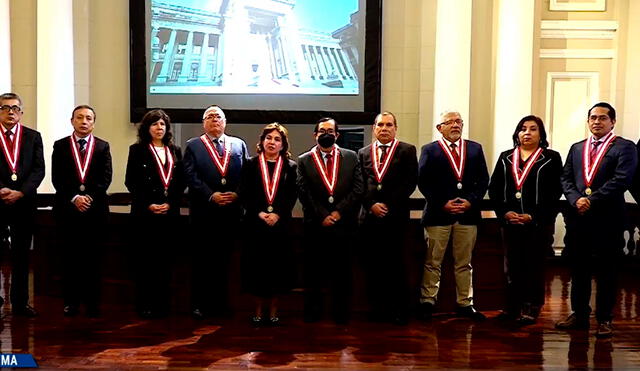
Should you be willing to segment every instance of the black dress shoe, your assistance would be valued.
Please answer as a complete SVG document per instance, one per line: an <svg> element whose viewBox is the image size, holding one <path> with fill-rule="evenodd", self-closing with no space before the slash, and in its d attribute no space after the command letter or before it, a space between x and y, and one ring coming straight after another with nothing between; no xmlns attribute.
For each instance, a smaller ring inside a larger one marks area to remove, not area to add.
<svg viewBox="0 0 640 371"><path fill-rule="evenodd" d="M475 321L484 321L486 318L486 316L480 312L475 309L472 305L468 305L470 306L458 307L456 310L456 315L460 317L466 317L471 319Z"/></svg>
<svg viewBox="0 0 640 371"><path fill-rule="evenodd" d="M262 317L258 316L252 316L250 319L250 323L253 327L257 328L262 326L263 325L263 321Z"/></svg>
<svg viewBox="0 0 640 371"><path fill-rule="evenodd" d="M191 312L193 318L199 320L201 320L205 318L203 311L198 308L194 308L196 309L193 309L192 314Z"/></svg>
<svg viewBox="0 0 640 371"><path fill-rule="evenodd" d="M63 309L63 315L66 317L73 317L77 315L79 310L78 311L78 307L74 305L65 305Z"/></svg>
<svg viewBox="0 0 640 371"><path fill-rule="evenodd" d="M12 309L12 313L17 316L27 317L32 318L38 316L38 312L35 309L29 305L19 307L15 308Z"/></svg>
<svg viewBox="0 0 640 371"><path fill-rule="evenodd" d="M433 309L434 305L429 302L425 302L420 304L419 311L418 315L421 320L425 321L429 321L432 319L433 313Z"/></svg>
<svg viewBox="0 0 640 371"><path fill-rule="evenodd" d="M396 315L391 318L391 323L398 326L404 326L408 325L408 320L407 316L403 315Z"/></svg>
<svg viewBox="0 0 640 371"><path fill-rule="evenodd" d="M611 321L602 321L604 322L600 322L597 330L595 334L596 337L600 339L607 338L609 338L613 336L613 327Z"/></svg>
<svg viewBox="0 0 640 371"><path fill-rule="evenodd" d="M272 327L278 327L282 325L282 324L279 317L275 316L273 317L271 317L266 320L266 325Z"/></svg>

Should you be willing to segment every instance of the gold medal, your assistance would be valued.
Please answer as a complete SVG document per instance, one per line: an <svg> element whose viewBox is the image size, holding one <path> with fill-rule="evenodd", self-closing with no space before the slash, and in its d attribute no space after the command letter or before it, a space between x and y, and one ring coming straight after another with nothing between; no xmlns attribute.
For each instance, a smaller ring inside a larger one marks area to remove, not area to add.
<svg viewBox="0 0 640 371"><path fill-rule="evenodd" d="M16 181L18 180L17 173L16 175L15 173L11 175L11 180L15 182Z"/></svg>
<svg viewBox="0 0 640 371"><path fill-rule="evenodd" d="M82 192L86 191L84 190L86 189L84 184L82 184L79 186L79 190Z"/></svg>
<svg viewBox="0 0 640 371"><path fill-rule="evenodd" d="M377 186L377 190L379 191L382 190L382 184L378 184Z"/></svg>
<svg viewBox="0 0 640 371"><path fill-rule="evenodd" d="M585 194L588 196L592 194L592 191L590 187L587 187L585 191Z"/></svg>
<svg viewBox="0 0 640 371"><path fill-rule="evenodd" d="M226 178L222 177L224 178L221 178L221 183L222 185L226 185L227 181L226 182Z"/></svg>
<svg viewBox="0 0 640 371"><path fill-rule="evenodd" d="M518 190L515 194L516 199L521 199L522 197L522 193L519 191Z"/></svg>
<svg viewBox="0 0 640 371"><path fill-rule="evenodd" d="M328 198L328 202L331 204L335 203L334 202L334 198L335 197L331 196Z"/></svg>
<svg viewBox="0 0 640 371"><path fill-rule="evenodd" d="M267 211L270 213L272 213L274 209L273 206L269 205L267 208Z"/></svg>
<svg viewBox="0 0 640 371"><path fill-rule="evenodd" d="M164 194L165 197L168 197L168 190L165 189Z"/></svg>
<svg viewBox="0 0 640 371"><path fill-rule="evenodd" d="M457 189L460 190L462 189L462 184L463 183L459 182L457 184Z"/></svg>

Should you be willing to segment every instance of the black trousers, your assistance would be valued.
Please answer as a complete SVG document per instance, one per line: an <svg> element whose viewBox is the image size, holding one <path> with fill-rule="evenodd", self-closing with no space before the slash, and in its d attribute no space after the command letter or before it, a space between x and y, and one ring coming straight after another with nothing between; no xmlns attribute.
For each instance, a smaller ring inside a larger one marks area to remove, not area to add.
<svg viewBox="0 0 640 371"><path fill-rule="evenodd" d="M518 315L525 306L535 308L536 312L544 305L545 295L545 260L549 247L552 242L553 225L542 225L529 224L525 225L503 225L503 234L505 245L505 271L507 279L507 295L506 312Z"/></svg>
<svg viewBox="0 0 640 371"><path fill-rule="evenodd" d="M350 316L350 304L352 285L352 246L355 234L355 225L346 226L338 224L330 227L325 227L313 225L305 225L304 268L304 283L305 287L304 308L304 315L307 320L321 319L323 313L324 303L324 290L328 289L331 300L331 311L333 319L337 321L347 321Z"/></svg>
<svg viewBox="0 0 640 371"><path fill-rule="evenodd" d="M596 280L596 317L599 322L612 320L617 292L617 282L616 264L622 254L624 243L622 223L612 223L603 217L596 217L592 215L585 216L575 216L571 218L567 226L568 256L571 266L571 303L572 309L578 317L587 318L591 311L589 304L591 296L591 280L594 273Z"/></svg>
<svg viewBox="0 0 640 371"><path fill-rule="evenodd" d="M23 307L28 303L29 297L28 289L29 263L30 249L33 235L34 225L34 213L14 205L0 208L0 227L3 231L7 231L11 241L9 256L11 262L12 274L10 293L11 302L13 307Z"/></svg>
<svg viewBox="0 0 640 371"><path fill-rule="evenodd" d="M399 220L380 218L368 216L361 228L362 243L358 254L362 259L366 276L366 288L371 314L375 317L381 317L385 318L396 317L404 318L408 317L410 302L410 292L407 275L405 243L407 223Z"/></svg>
<svg viewBox="0 0 640 371"><path fill-rule="evenodd" d="M216 316L230 314L231 308L229 301L230 269L232 253L234 251L237 239L237 232L240 221L236 218L215 218L197 217L192 219L191 225L192 247L191 245L192 271L191 289L192 293L192 308L203 310L206 314Z"/></svg>
<svg viewBox="0 0 640 371"><path fill-rule="evenodd" d="M182 227L177 215L165 215L146 214L142 215L134 215L133 219L135 227L132 250L134 251L134 269L136 273L136 306L138 311L150 310L162 315L168 314L170 310L171 261L173 256L172 252L179 247L176 243L179 236L183 236Z"/></svg>
<svg viewBox="0 0 640 371"><path fill-rule="evenodd" d="M64 304L77 306L84 303L89 310L97 310L100 306L102 275L102 262L104 254L104 244L106 221L106 215L102 215L90 213L75 213L71 215L56 215L59 220L57 233L61 252L63 295Z"/></svg>

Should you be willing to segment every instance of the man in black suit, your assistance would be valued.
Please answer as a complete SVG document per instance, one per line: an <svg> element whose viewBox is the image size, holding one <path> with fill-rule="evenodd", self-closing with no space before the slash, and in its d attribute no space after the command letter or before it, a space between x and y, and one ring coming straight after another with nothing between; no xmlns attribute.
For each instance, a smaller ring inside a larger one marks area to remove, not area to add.
<svg viewBox="0 0 640 371"><path fill-rule="evenodd" d="M477 225L481 219L480 203L488 187L489 176L481 144L472 141L462 139L463 120L458 112L448 111L443 113L437 128L442 135L441 139L423 146L419 162L419 176L418 187L426 199L422 222L426 230L428 246L421 289L420 306L423 319L431 319L439 288L441 273L441 266L448 244L452 242L452 251L457 292L457 315L483 321L485 317L473 307L472 271L471 260L477 234Z"/></svg>
<svg viewBox="0 0 640 371"><path fill-rule="evenodd" d="M637 164L637 152L634 144L630 141L615 135L613 131L616 121L616 111L611 105L605 102L596 103L589 111L587 123L592 136L572 145L566 160L561 180L565 196L571 207L566 220L568 256L572 267L571 304L573 312L566 319L555 323L558 329L589 329L589 324L592 271L596 276L596 318L599 324L596 336L602 338L611 337L613 333L612 320L616 297L616 261L621 256L624 245L625 191L631 186Z"/></svg>
<svg viewBox="0 0 640 371"><path fill-rule="evenodd" d="M305 247L305 322L317 322L322 316L323 303L321 291L324 283L324 277L328 276L332 297L332 309L333 319L340 324L346 324L349 319L349 300L351 289L351 247L358 222L361 196L363 192L363 181L357 155L354 151L337 147L335 143L338 136L338 125L333 118L323 118L318 121L314 129L314 136L318 145L299 157L297 183L304 214L304 222L306 242Z"/></svg>
<svg viewBox="0 0 640 371"><path fill-rule="evenodd" d="M243 209L237 199L237 191L243 164L249 157L246 145L242 139L225 134L226 118L222 109L214 104L206 109L203 115L203 125L205 133L198 137L192 138L187 142L184 157L184 172L189 189L190 211L193 245L192 310L194 318L200 319L208 315L224 316L230 314L228 299L229 273L230 261Z"/></svg>
<svg viewBox="0 0 640 371"><path fill-rule="evenodd" d="M101 279L100 268L102 256L102 243L104 239L109 210L106 192L112 180L112 164L109 143L93 135L96 116L93 107L81 105L74 108L70 119L74 133L55 142L52 157L52 181L56 191L54 209L56 217L58 238L62 252L64 316L77 316L81 302L85 303L87 317L98 317L99 313Z"/></svg>
<svg viewBox="0 0 640 371"><path fill-rule="evenodd" d="M363 211L365 215L362 227L363 241L363 255L366 260L367 288L370 303L372 320L392 321L397 324L406 324L408 315L409 297L405 265L404 242L410 213L409 198L417 185L418 166L415 146L396 140L397 124L395 116L390 112L382 112L375 117L372 131L374 139L373 143L359 150L358 155L364 180Z"/></svg>
<svg viewBox="0 0 640 371"><path fill-rule="evenodd" d="M38 314L35 309L28 304L29 299L28 286L29 254L33 233L36 208L36 191L44 177L45 167L43 155L43 147L40 133L22 125L21 120L23 115L21 98L17 94L11 93L0 94L0 126L1 132L0 145L2 153L0 157L0 234L6 234L11 242L12 280L10 293L13 315L34 317ZM0 306L4 303L4 299L0 297Z"/></svg>

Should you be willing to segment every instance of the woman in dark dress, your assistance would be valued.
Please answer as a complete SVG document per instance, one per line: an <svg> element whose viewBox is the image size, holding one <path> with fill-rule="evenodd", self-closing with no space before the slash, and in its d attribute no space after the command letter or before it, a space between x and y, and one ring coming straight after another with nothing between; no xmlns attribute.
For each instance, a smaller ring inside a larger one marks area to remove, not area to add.
<svg viewBox="0 0 640 371"><path fill-rule="evenodd" d="M243 167L239 191L239 197L245 208L245 230L246 240L243 259L243 285L245 290L256 297L255 313L251 320L254 326L258 326L262 324L277 325L279 321L277 310L277 296L290 290L293 282L292 257L289 233L289 226L293 207L296 201L296 163L290 159L287 128L277 123L271 123L264 128L257 144L257 155L248 160ZM264 304L269 306L263 318Z"/></svg>
<svg viewBox="0 0 640 371"><path fill-rule="evenodd" d="M517 125L513 134L514 148L501 153L492 175L489 190L489 195L497 215L501 222L506 250L507 305L500 317L514 320L523 325L535 323L544 302L544 262L553 240L552 236L558 208L558 201L562 193L560 178L562 171L562 162L559 153L549 149L546 132L542 120L538 117L531 115L522 118Z"/></svg>
<svg viewBox="0 0 640 371"><path fill-rule="evenodd" d="M157 109L146 113L138 127L138 142L130 146L125 179L125 184L132 196L132 208L131 206L133 246L137 286L137 310L139 315L145 318L165 316L169 311L170 263L175 246L172 238L180 236L180 205L185 186L182 168L182 157L180 148L173 144L170 119L164 111Z"/></svg>

